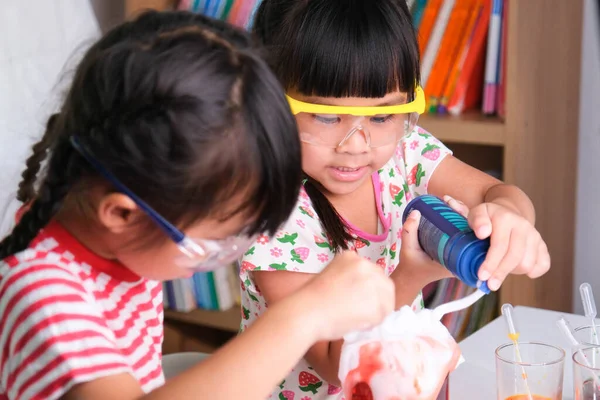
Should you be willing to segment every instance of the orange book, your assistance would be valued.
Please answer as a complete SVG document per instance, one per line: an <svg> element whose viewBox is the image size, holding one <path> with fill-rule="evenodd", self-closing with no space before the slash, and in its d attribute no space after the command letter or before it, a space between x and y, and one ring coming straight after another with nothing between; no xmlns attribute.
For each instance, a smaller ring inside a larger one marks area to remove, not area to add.
<svg viewBox="0 0 600 400"><path fill-rule="evenodd" d="M441 114L447 112L448 103L453 93L463 67L471 39L481 12L484 6L484 0L474 0L462 35L460 43L457 49L457 55L453 63L452 68L445 83L442 95L438 103L438 110Z"/></svg>
<svg viewBox="0 0 600 400"><path fill-rule="evenodd" d="M457 56L458 48L461 41L474 4L477 0L456 0L450 15L446 29L443 37L429 78L426 83L425 90L428 106L430 112L435 112L438 102L441 97L452 66Z"/></svg>
<svg viewBox="0 0 600 400"><path fill-rule="evenodd" d="M439 10L442 4L443 0L429 0L427 4L423 13L423 17L420 25L418 33L419 39L419 51L422 58L424 53L432 31L436 21Z"/></svg>
<svg viewBox="0 0 600 400"><path fill-rule="evenodd" d="M234 25L239 13L242 6L243 1L237 0L238 1L234 1L233 5L229 14L227 21L233 25Z"/></svg>
<svg viewBox="0 0 600 400"><path fill-rule="evenodd" d="M487 37L491 12L492 0L483 0L484 7L481 10L472 37L466 50L465 60L458 78L454 92L448 104L448 111L455 116L461 114L463 110L473 107L481 100L485 62L486 53Z"/></svg>

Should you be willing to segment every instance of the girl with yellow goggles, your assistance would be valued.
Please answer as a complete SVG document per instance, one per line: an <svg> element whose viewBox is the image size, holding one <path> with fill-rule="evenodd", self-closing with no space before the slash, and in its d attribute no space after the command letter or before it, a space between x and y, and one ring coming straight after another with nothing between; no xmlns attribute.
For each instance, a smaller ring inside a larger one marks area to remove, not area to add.
<svg viewBox="0 0 600 400"><path fill-rule="evenodd" d="M408 306L418 313L424 306L421 289L430 283L449 276L446 270L421 251L417 237L421 217L416 213L403 224L402 216L408 202L421 194L447 197L449 204L466 215L479 239L491 238L491 248L479 271L479 279L487 282L490 289L497 290L508 274L525 274L532 278L545 274L549 267L548 249L533 224L535 215L531 201L521 190L498 180L458 160L446 146L415 123L425 107L420 72L420 51L411 14L405 0L262 0L253 23L254 33L266 47L268 61L288 95L288 102L296 120L302 145L303 186L294 212L274 237L261 236L243 258L241 277L244 284L242 293L243 331L256 322L268 307L287 299L325 269L337 253L350 250L373 262L373 266L391 277L396 286L396 307ZM338 400L342 397L338 371L343 340L315 344L273 392L271 398L293 398L307 400ZM405 398L422 398L408 393Z"/></svg>

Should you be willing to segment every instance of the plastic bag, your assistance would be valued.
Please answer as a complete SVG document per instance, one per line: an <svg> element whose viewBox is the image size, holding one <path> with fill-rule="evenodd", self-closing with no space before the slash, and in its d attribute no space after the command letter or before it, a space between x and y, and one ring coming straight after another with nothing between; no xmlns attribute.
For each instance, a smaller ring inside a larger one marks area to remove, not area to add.
<svg viewBox="0 0 600 400"><path fill-rule="evenodd" d="M432 311L425 309L416 314L410 307L406 306L389 316L381 325L367 331L357 332L347 335L341 353L339 376L346 400L435 400L449 372L453 371L463 360L457 343Z"/></svg>

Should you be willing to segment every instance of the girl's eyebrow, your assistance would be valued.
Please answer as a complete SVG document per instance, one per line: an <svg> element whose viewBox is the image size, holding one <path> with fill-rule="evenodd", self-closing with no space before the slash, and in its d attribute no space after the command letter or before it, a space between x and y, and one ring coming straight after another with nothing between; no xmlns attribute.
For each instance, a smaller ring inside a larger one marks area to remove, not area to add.
<svg viewBox="0 0 600 400"><path fill-rule="evenodd" d="M383 102L376 105L377 106L389 106L400 105L405 104L407 100L407 96L404 94L400 94L396 96L395 96L391 99L384 101Z"/></svg>
<svg viewBox="0 0 600 400"><path fill-rule="evenodd" d="M380 103L373 105L373 107L391 106L398 105L406 104L407 100L406 94L400 93L389 99L384 100ZM338 105L327 102L326 99L308 97L303 102L317 105L338 106Z"/></svg>

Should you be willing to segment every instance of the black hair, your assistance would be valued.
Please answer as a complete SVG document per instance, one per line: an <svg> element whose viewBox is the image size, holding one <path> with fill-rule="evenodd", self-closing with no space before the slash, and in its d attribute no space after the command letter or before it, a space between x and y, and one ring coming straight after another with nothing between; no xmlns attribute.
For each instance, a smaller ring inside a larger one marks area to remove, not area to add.
<svg viewBox="0 0 600 400"><path fill-rule="evenodd" d="M40 142L34 145L19 187L18 198L29 206L10 235L0 242L0 259L23 250L61 208L65 199L85 183L102 178L69 143L73 135L105 168L138 196L171 222L181 226L209 216L225 219L236 213L244 213L254 218L248 229L249 233L268 232L273 234L289 216L297 200L301 179L300 145L293 116L290 112L280 83L260 55L260 50L248 34L223 22L188 12L156 12L150 11L113 29L89 49L75 72L72 85L59 112L49 119L46 132ZM244 194L241 206L232 209L231 197ZM40 165L48 157L44 177L38 178Z"/></svg>
<svg viewBox="0 0 600 400"><path fill-rule="evenodd" d="M304 95L326 97L355 97L378 98L396 90L408 93L410 99L420 81L420 64L418 43L411 16L405 0L263 0L257 11L252 31L266 47L268 54L268 61L286 90L294 90ZM335 251L348 248L347 243L353 239L348 229L332 205L319 189L319 184L305 174L305 188Z"/></svg>

